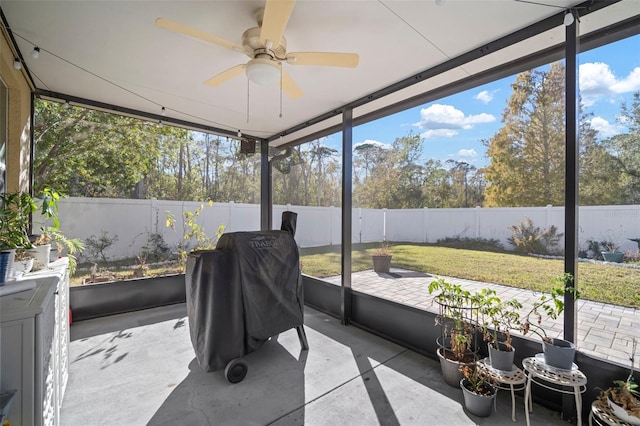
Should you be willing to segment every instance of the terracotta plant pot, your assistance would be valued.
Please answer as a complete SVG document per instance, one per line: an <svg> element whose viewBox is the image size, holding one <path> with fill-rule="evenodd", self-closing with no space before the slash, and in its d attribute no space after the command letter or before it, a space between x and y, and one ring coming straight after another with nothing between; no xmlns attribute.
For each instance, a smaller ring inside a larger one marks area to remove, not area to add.
<svg viewBox="0 0 640 426"><path fill-rule="evenodd" d="M390 269L391 260L392 256L390 255L372 255L373 264L373 268L375 272L380 273L389 273Z"/></svg>

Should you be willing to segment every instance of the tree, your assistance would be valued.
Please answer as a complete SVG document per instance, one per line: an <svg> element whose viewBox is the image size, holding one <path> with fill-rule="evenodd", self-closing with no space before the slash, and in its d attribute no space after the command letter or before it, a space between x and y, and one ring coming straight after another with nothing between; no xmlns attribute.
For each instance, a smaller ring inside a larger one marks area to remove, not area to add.
<svg viewBox="0 0 640 426"><path fill-rule="evenodd" d="M610 153L614 162L617 166L613 171L618 171L620 182L625 194L622 204L636 204L640 203L640 90L634 93L630 108L625 102L621 106L621 113L618 117L617 120L620 125L627 127L628 132L619 134L610 138L603 143L608 153Z"/></svg>
<svg viewBox="0 0 640 426"><path fill-rule="evenodd" d="M449 172L451 177L451 181L455 192L453 195L456 200L456 207L470 207L469 180L469 172L476 172L476 167L471 165L466 162L454 160L447 160L447 162L450 166Z"/></svg>
<svg viewBox="0 0 640 426"><path fill-rule="evenodd" d="M223 202L230 201L254 203L259 202L259 156L238 154L239 143L235 140L226 140L210 135L113 114L76 107L66 108L58 103L36 100L34 136L35 146L34 177L35 191L48 185L71 196L175 199L180 200L202 200L207 198Z"/></svg>
<svg viewBox="0 0 640 426"><path fill-rule="evenodd" d="M429 159L423 167L423 178L422 189L423 207L436 208L441 208L448 207L451 200L452 186L449 177L449 172L445 169L440 161L433 159Z"/></svg>
<svg viewBox="0 0 640 426"><path fill-rule="evenodd" d="M564 200L564 66L559 62L555 62L547 72L538 70L524 72L518 75L512 86L513 92L501 119L504 125L490 140L485 142L490 163L485 172L485 177L489 184L485 191L486 206L538 206L550 204L562 205Z"/></svg>
<svg viewBox="0 0 640 426"><path fill-rule="evenodd" d="M423 180L423 168L418 162L422 147L422 141L419 136L411 131L407 136L396 138L389 149L376 148L364 145L358 148L360 157L359 162L367 171L362 182L356 181L354 188L354 198L356 206L368 208L422 208Z"/></svg>
<svg viewBox="0 0 640 426"><path fill-rule="evenodd" d="M35 106L34 143L35 147L34 176L34 190L37 191L46 184L70 195L83 196L128 197L136 186L152 168L158 155L161 138L173 133L186 132L181 130L127 117L76 107L65 108L60 104L36 99Z"/></svg>
<svg viewBox="0 0 640 426"><path fill-rule="evenodd" d="M580 113L585 115L584 125L580 127L580 156L579 199L581 205L603 205L618 204L624 197L624 189L621 183L619 167L614 158L608 150L605 143L597 139L597 131L590 127L589 122L593 115L584 113L581 108Z"/></svg>

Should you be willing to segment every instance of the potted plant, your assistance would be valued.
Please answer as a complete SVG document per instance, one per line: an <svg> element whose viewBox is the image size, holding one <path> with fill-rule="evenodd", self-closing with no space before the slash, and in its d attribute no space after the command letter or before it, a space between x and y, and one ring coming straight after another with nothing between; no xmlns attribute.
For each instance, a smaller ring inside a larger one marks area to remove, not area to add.
<svg viewBox="0 0 640 426"><path fill-rule="evenodd" d="M40 227L40 235L36 236L32 243L34 247L30 250L30 254L34 257L35 261L34 265L35 269L41 269L46 268L50 261L51 243L51 232L59 230L60 223L58 217L58 202L62 196L58 192L47 186L45 186L37 198L40 202L40 214L45 217L45 222L51 220L54 225L44 225Z"/></svg>
<svg viewBox="0 0 640 426"><path fill-rule="evenodd" d="M436 324L441 326L441 335L437 341L438 347L437 352L445 382L452 386L457 387L462 379L462 373L461 366L475 364L476 360L478 320L479 295L470 293L458 284L452 284L440 278L431 283L429 287L430 294L437 290L441 291L435 296L434 300L439 306L439 313L436 317Z"/></svg>
<svg viewBox="0 0 640 426"><path fill-rule="evenodd" d="M463 391L464 400L465 406L469 412L480 417L485 417L489 416L494 405L494 401L497 394L497 390L492 381L491 377L487 375L476 363L461 366L463 378L460 380L459 385Z"/></svg>
<svg viewBox="0 0 640 426"><path fill-rule="evenodd" d="M517 330L521 329L520 312L524 306L516 299L512 299L507 301L502 301L494 290L488 289L483 289L479 298L480 304L481 329L485 342L487 340L490 365L495 369L503 371L511 371L514 365L515 349L512 345L511 330Z"/></svg>
<svg viewBox="0 0 640 426"><path fill-rule="evenodd" d="M619 251L620 243L615 243L611 241L602 241L601 244L604 250L600 251L604 261L617 263L621 263L623 259L624 255L623 253Z"/></svg>
<svg viewBox="0 0 640 426"><path fill-rule="evenodd" d="M533 305L530 311L525 315L522 324L522 332L524 336L530 332L539 336L542 340L542 344L545 363L550 366L561 369L567 370L571 369L575 353L575 347L574 343L558 338L550 338L542 325L542 318L543 314L552 319L556 319L564 310L564 297L567 292L571 292L577 300L581 294L572 286L568 285L573 281L573 275L566 273L562 276L554 278L554 286L549 294L542 294L539 299Z"/></svg>
<svg viewBox="0 0 640 426"><path fill-rule="evenodd" d="M633 337L632 344L632 349L630 357L631 366L629 374L625 380L617 380L613 382L613 386L601 392L600 397L601 403L608 405L611 409L616 417L628 424L636 425L640 425L640 402L638 398L640 394L638 390L638 385L634 380L633 373L634 375L635 356L637 345L637 341Z"/></svg>
<svg viewBox="0 0 640 426"><path fill-rule="evenodd" d="M35 267L40 270L49 264L52 245L54 245L59 255L66 254L69 259L69 271L72 276L75 271L77 262L76 255L84 249L84 244L81 240L68 238L60 231L60 223L58 215L58 202L64 195L59 193L50 187L44 187L38 198L40 202L40 212L45 219L45 223L50 220L52 225L44 225L40 227L40 234L33 240L33 246L29 251L31 255L35 258Z"/></svg>
<svg viewBox="0 0 640 426"><path fill-rule="evenodd" d="M373 266L374 272L381 273L389 273L392 256L388 243L385 241L383 241L378 249L376 249L372 255Z"/></svg>
<svg viewBox="0 0 640 426"><path fill-rule="evenodd" d="M5 193L0 194L0 250L4 253L2 262L7 264L4 277L0 277L0 281L4 282L8 278L12 276L16 249L27 249L31 247L31 243L28 235L30 223L30 215L36 211L36 205L30 194L23 192Z"/></svg>
<svg viewBox="0 0 640 426"><path fill-rule="evenodd" d="M17 278L31 271L34 265L34 259L29 253L29 251L22 248L18 248L15 252L14 262L13 267L13 277Z"/></svg>

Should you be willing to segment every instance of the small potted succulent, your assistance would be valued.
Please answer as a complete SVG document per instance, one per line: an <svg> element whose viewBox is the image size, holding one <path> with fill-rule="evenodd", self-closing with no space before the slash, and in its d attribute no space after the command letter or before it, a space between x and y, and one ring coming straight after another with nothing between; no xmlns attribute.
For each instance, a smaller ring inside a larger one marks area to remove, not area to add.
<svg viewBox="0 0 640 426"><path fill-rule="evenodd" d="M567 292L572 293L576 299L580 296L579 292L573 286L569 285L574 279L571 274L566 273L562 276L554 278L554 286L549 294L543 293L530 310L524 317L521 330L524 335L531 333L538 335L542 340L542 344L545 363L550 366L561 369L567 370L571 369L575 353L575 344L569 341L562 339L549 337L542 325L542 319L544 314L551 319L557 319L560 314L565 310L564 297Z"/></svg>

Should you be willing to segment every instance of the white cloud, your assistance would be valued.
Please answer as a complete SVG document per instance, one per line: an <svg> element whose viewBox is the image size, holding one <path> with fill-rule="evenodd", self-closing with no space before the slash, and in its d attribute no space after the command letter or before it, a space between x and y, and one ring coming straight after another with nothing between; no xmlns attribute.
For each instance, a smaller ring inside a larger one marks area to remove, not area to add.
<svg viewBox="0 0 640 426"><path fill-rule="evenodd" d="M476 158L479 154L475 151L476 150L472 148L470 149L460 149L457 154L456 154L458 158L472 159Z"/></svg>
<svg viewBox="0 0 640 426"><path fill-rule="evenodd" d="M450 138L458 134L458 131L451 129L432 129L424 132L420 135L422 139L437 138Z"/></svg>
<svg viewBox="0 0 640 426"><path fill-rule="evenodd" d="M363 145L370 144L375 145L383 149L390 149L392 145L373 140L368 139L361 142L354 144L353 148L355 149L360 146Z"/></svg>
<svg viewBox="0 0 640 426"><path fill-rule="evenodd" d="M454 160L460 162L465 162L469 164L477 164L479 155L474 148L469 149L460 149L458 152L449 154L447 156L447 160Z"/></svg>
<svg viewBox="0 0 640 426"><path fill-rule="evenodd" d="M421 120L413 125L425 131L421 136L424 138L445 137L452 137L458 134L460 130L467 130L473 128L475 124L487 123L495 121L495 117L490 114L483 113L475 115L466 115L461 111L450 105L434 104L426 108L420 110Z"/></svg>
<svg viewBox="0 0 640 426"><path fill-rule="evenodd" d="M630 72L629 75L623 78L618 78L612 71L608 64L600 62L580 64L579 73L579 77L580 93L583 99L584 106L591 106L600 98L640 90L640 67L637 67Z"/></svg>
<svg viewBox="0 0 640 426"><path fill-rule="evenodd" d="M483 90L474 96L474 99L478 100L483 103L487 104L490 102L494 99L494 95L492 95L496 92L490 92L486 90Z"/></svg>
<svg viewBox="0 0 640 426"><path fill-rule="evenodd" d="M590 124L592 128L598 131L601 137L606 138L616 135L624 131L623 127L619 125L610 123L605 119L597 116L590 119Z"/></svg>

